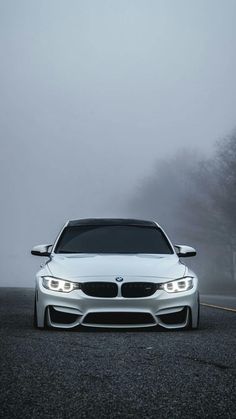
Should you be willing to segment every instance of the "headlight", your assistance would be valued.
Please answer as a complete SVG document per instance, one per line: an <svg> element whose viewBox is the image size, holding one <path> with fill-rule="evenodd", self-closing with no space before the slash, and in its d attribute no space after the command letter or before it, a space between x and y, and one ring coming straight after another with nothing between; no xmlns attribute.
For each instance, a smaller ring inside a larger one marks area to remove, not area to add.
<svg viewBox="0 0 236 419"><path fill-rule="evenodd" d="M79 285L80 284L69 281L63 280L61 279L48 276L44 276L43 278L42 276L42 285L47 289L54 291L61 292L65 292L67 293L79 288Z"/></svg>
<svg viewBox="0 0 236 419"><path fill-rule="evenodd" d="M191 289L192 287L193 289L193 278L191 277L185 277L178 280L173 281L162 284L161 284L160 288L164 290L169 293L183 292Z"/></svg>

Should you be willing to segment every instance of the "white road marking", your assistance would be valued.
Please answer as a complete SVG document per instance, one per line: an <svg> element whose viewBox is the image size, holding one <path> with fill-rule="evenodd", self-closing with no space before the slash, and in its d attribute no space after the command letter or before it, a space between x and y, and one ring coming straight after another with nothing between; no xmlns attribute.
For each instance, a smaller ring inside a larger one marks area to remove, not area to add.
<svg viewBox="0 0 236 419"><path fill-rule="evenodd" d="M204 303L200 303L201 305L209 307L216 308L228 311L235 312L236 312L236 309L226 307L215 305Z"/></svg>

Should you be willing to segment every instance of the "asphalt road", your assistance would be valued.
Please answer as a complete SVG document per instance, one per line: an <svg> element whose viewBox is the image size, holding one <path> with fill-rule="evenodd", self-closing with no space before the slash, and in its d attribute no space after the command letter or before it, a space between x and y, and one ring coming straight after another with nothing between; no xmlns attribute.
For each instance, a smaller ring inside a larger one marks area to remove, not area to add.
<svg viewBox="0 0 236 419"><path fill-rule="evenodd" d="M154 328L138 330L117 330L82 328L72 331L41 331L32 329L33 291L28 289L0 289L0 322L1 326L0 341L0 373L1 377L0 408L0 418L7 418L166 418L236 418L236 313L202 306L200 331L161 331Z"/></svg>
<svg viewBox="0 0 236 419"><path fill-rule="evenodd" d="M215 295L202 295L201 298L202 303L210 305L215 305L219 307L231 309L236 310L236 295L227 296Z"/></svg>

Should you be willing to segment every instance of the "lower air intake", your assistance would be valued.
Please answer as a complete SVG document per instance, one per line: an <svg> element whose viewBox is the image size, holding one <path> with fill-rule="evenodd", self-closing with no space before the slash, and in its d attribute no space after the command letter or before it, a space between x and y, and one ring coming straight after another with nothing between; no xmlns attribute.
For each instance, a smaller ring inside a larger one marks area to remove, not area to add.
<svg viewBox="0 0 236 419"><path fill-rule="evenodd" d="M187 317L187 313L188 311L187 307L186 307L181 310L181 311L174 313L160 315L159 317L162 322L168 325L175 324L181 324L185 322Z"/></svg>
<svg viewBox="0 0 236 419"><path fill-rule="evenodd" d="M50 318L52 322L52 323L65 324L69 324L74 322L78 319L78 315L76 314L68 313L55 310L51 305L49 309L50 311Z"/></svg>
<svg viewBox="0 0 236 419"><path fill-rule="evenodd" d="M155 324L155 322L152 316L148 313L139 313L121 312L119 313L115 312L111 312L107 313L88 313L83 322L85 324L95 324L118 325L147 324Z"/></svg>

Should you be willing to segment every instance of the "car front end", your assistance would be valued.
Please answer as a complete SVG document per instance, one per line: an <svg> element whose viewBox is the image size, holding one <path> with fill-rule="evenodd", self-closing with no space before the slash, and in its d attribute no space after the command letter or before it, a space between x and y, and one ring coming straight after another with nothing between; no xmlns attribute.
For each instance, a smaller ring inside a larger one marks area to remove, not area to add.
<svg viewBox="0 0 236 419"><path fill-rule="evenodd" d="M67 280L50 276L44 272L40 272L37 276L36 297L38 304L38 327L48 326L60 328L72 328L79 325L98 327L145 327L159 325L167 329L178 328L183 328L187 326L191 317L193 327L197 325L198 285L197 276L191 271L182 278L173 280L165 278L119 276L95 277L83 277Z"/></svg>
<svg viewBox="0 0 236 419"><path fill-rule="evenodd" d="M197 328L199 317L199 304L198 281L197 276L181 262L172 245L170 253L126 253L120 254L98 253L56 252L57 242L52 249L49 260L36 276L36 287L35 300L37 323L37 327L72 328L79 326L97 327L128 328L160 326L167 329Z"/></svg>

